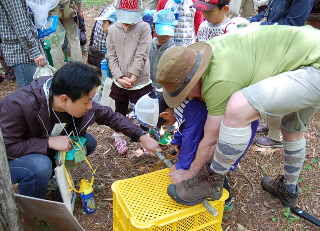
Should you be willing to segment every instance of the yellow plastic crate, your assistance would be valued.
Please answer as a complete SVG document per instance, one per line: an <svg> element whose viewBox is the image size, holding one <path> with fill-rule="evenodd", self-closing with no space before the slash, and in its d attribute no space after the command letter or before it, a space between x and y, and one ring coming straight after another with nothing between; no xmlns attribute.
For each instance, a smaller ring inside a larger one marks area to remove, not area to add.
<svg viewBox="0 0 320 231"><path fill-rule="evenodd" d="M208 202L220 213L216 218L205 209L203 205L199 204L194 206L187 206L181 205L172 200L167 193L167 186L171 183L168 175L169 169L162 170L131 178L117 181L112 184L113 196L113 217L114 221L113 226L114 231L192 231L196 230L205 231L221 231L221 226L225 201L230 194L224 189L222 197L220 200Z"/></svg>

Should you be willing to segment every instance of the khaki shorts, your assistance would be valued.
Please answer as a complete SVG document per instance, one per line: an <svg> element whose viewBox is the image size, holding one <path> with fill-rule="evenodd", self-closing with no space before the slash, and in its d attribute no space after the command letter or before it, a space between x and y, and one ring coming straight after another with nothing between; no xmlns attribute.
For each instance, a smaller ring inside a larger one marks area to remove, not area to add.
<svg viewBox="0 0 320 231"><path fill-rule="evenodd" d="M284 72L273 77L268 78L248 87L242 89L242 92L254 108L259 111L261 118L264 119L271 116L282 116L281 123L282 127L288 132L294 133L295 132L303 132L307 130L307 125L309 121L318 110L320 103L320 70L310 66L292 71Z"/></svg>

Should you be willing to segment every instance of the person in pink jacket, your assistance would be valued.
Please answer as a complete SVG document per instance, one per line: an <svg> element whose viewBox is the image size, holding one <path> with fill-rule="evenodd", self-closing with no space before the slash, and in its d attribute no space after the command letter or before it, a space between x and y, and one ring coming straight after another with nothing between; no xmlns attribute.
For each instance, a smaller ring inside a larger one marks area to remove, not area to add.
<svg viewBox="0 0 320 231"><path fill-rule="evenodd" d="M118 21L108 28L108 34L107 55L109 59L110 68L114 81L111 88L110 97L115 100L116 112L118 112L125 116L127 112L129 102L135 104L139 98L152 90L152 82L150 79L150 71L149 54L151 47L152 39L150 35L151 31L149 24L141 20L142 0L133 0L129 1L121 0L116 0L115 5L117 17ZM115 142L119 154L124 154L127 150L126 142L122 137L122 133L114 132Z"/></svg>

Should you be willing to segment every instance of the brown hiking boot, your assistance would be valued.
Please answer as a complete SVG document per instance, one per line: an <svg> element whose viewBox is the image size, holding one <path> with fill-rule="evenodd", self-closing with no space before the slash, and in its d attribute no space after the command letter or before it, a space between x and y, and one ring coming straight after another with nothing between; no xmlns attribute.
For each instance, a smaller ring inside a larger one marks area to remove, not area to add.
<svg viewBox="0 0 320 231"><path fill-rule="evenodd" d="M215 173L210 167L210 163L207 163L204 167L199 175L187 180L181 182L176 184L170 184L167 189L168 195L175 201L180 204L187 205L187 206L199 204L205 199L213 200L217 200L221 198L223 190L223 185L225 176Z"/></svg>
<svg viewBox="0 0 320 231"><path fill-rule="evenodd" d="M279 175L275 180L271 177L265 176L262 178L261 183L262 188L272 195L277 197L280 198L282 204L286 207L293 207L298 204L298 191L294 194L288 191L285 185L284 180L285 182L284 176Z"/></svg>

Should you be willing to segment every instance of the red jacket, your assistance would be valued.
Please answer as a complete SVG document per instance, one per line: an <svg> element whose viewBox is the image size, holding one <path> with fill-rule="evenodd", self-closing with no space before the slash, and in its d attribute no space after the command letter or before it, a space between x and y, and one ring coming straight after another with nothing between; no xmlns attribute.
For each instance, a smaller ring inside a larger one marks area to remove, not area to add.
<svg viewBox="0 0 320 231"><path fill-rule="evenodd" d="M17 90L4 98L0 102L0 123L6 148L8 158L14 158L33 153L43 154L47 155L49 150L48 143L49 128L53 126L50 117L54 115L51 108L53 96L50 89L47 97L42 85L51 77L42 77L30 83L31 84ZM93 108L80 118L74 118L75 124L80 136L84 135L89 125L95 122L101 125L105 125L132 138L132 140L137 141L142 129L136 125L119 113L115 113L110 107L102 106L93 101Z"/></svg>

